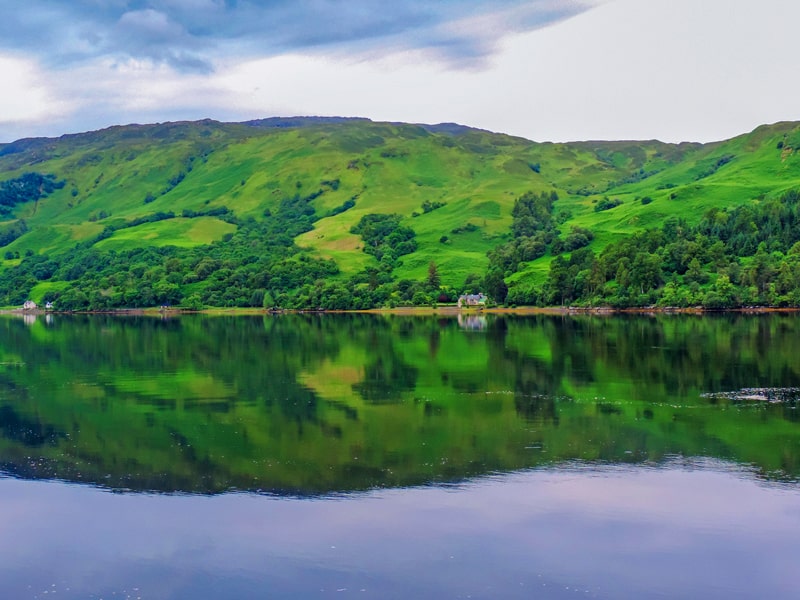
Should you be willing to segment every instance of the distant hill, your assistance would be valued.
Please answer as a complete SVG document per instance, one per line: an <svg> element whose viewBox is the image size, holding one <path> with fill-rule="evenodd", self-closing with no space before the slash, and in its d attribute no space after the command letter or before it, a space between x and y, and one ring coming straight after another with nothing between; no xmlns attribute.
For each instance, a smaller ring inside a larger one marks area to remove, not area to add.
<svg viewBox="0 0 800 600"><path fill-rule="evenodd" d="M640 231L672 227L677 218L683 231L700 225L710 215L777 201L800 186L800 124L770 124L730 140L707 144L637 141L541 143L455 124L417 125L335 117L291 117L232 123L205 121L120 126L57 138L24 139L0 146L0 305L16 306L29 297L76 309L175 304L190 306L267 305L350 308L444 299L473 288L506 286L511 300L544 303L570 300L570 295L554 296L551 264L557 257L564 262L578 249L587 248L596 257ZM634 302L657 301L669 281L685 286L686 264L662 272ZM707 278L698 277L696 295L714 285L717 270L706 250L696 256ZM592 293L600 302L616 293L616 274L605 273ZM746 268L758 246L737 250L741 266ZM665 264L665 250L651 249L647 252ZM535 209L530 195L549 199ZM529 193L527 209L516 200ZM788 255L788 247L767 248Z"/></svg>
<svg viewBox="0 0 800 600"><path fill-rule="evenodd" d="M294 117L272 117L247 121L243 122L244 125L268 129L282 129L306 127L311 127L319 125L323 125L357 123L369 123L372 121L366 118L319 116L298 116Z"/></svg>

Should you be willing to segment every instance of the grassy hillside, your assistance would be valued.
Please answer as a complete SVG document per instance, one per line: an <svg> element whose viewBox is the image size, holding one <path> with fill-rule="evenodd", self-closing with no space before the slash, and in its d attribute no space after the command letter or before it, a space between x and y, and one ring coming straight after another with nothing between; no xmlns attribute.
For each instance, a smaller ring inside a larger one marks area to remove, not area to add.
<svg viewBox="0 0 800 600"><path fill-rule="evenodd" d="M231 269L278 250L257 247L264 238L289 229L298 209L304 211L310 226L298 229L291 252L336 263L328 279L341 282L380 266L377 258L363 251L364 239L350 230L367 214L400 214L401 225L414 230L416 250L398 257L385 269L394 280L425 281L431 261L436 263L442 284L457 291L471 272L483 276L489 264L486 252L510 240L514 201L527 192L557 192L553 213L562 237L574 226L590 229L594 237L589 247L596 253L640 229L659 227L672 216L694 224L711 208L729 208L776 197L800 185L800 126L795 123L772 124L731 140L706 145L627 142L540 143L458 126L426 126L312 118L227 124L211 121L126 126L54 139L21 140L0 147L0 203L6 210L0 218L0 273L27 288L0 303L12 304L36 286L63 288L62 283L81 279L67 276L64 258L79 249L94 255L157 248L184 264L155 275L152 284L177 285L177 301L206 289L204 281L185 275L210 251L218 262L226 260L225 247L230 241ZM38 196L5 201L1 192L30 172L53 177L60 186ZM545 255L504 276L510 285L534 285L545 281L553 253L549 248ZM22 269L26 259L37 258L59 262L44 280ZM271 292L269 282L250 282L239 287ZM604 198L621 202L611 210L595 211ZM104 287L111 295L119 285L111 281Z"/></svg>

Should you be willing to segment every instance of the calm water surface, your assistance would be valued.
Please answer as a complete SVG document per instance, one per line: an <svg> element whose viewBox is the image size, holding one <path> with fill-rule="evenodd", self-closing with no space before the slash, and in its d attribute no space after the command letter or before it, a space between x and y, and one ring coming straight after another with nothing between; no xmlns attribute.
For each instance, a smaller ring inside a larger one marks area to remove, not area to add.
<svg viewBox="0 0 800 600"><path fill-rule="evenodd" d="M636 318L311 316L140 318L54 317L0 320L0 598L107 598L180 599L305 597L446 598L797 598L800 548L800 320L797 316L641 317Z"/></svg>

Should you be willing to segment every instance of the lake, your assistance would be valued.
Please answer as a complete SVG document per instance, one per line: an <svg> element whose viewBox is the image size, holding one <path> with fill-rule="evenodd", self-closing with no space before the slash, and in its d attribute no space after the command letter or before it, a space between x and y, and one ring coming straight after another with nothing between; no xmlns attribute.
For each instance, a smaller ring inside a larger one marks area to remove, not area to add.
<svg viewBox="0 0 800 600"><path fill-rule="evenodd" d="M800 417L800 315L516 316L469 314L464 316L310 315L135 317L45 315L0 317L0 597L17 599L416 598L796 598L800 583Z"/></svg>

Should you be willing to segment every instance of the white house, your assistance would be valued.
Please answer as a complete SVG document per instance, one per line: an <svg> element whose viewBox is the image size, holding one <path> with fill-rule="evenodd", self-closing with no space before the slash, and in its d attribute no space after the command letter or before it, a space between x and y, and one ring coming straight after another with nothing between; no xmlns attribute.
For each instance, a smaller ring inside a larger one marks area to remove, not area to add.
<svg viewBox="0 0 800 600"><path fill-rule="evenodd" d="M458 308L469 307L480 307L485 306L487 298L482 292L478 294L468 294L460 296L458 300Z"/></svg>
<svg viewBox="0 0 800 600"><path fill-rule="evenodd" d="M23 310L36 310L37 306L36 303L30 300L27 300L23 305Z"/></svg>

